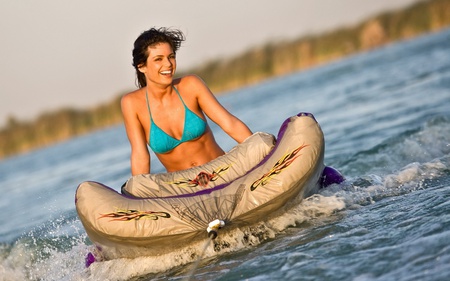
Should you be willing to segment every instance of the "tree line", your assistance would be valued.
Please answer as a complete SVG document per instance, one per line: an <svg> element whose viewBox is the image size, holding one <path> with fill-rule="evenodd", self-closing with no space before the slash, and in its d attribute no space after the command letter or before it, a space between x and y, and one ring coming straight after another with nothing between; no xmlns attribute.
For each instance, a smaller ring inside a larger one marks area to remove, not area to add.
<svg viewBox="0 0 450 281"><path fill-rule="evenodd" d="M437 31L450 26L450 0L430 0L417 3L405 9L384 13L369 19L355 26L342 28L321 34L305 36L291 41L273 42L247 51L234 57L214 60L186 72L198 74L209 86L215 92L222 92L257 83L269 78L305 69L331 61L345 56L379 47L392 42L408 39L429 32ZM44 113L35 120L27 122L20 121L13 117L9 118L5 127L0 130L0 159L6 157L49 145L63 140L122 122L120 103L121 94L110 102L88 110L66 108L53 112Z"/></svg>
<svg viewBox="0 0 450 281"><path fill-rule="evenodd" d="M353 27L341 28L324 34L305 36L292 41L286 42L269 43L264 46L250 50L245 53L233 58L220 59L210 62L195 70L196 74L202 77L214 91L223 91L259 82L264 79L297 71L328 62L348 55L382 46L388 43L406 39L429 32L437 31L450 25L450 0L432 0L431 1L419 2L414 5L399 11L388 12L369 19Z"/></svg>

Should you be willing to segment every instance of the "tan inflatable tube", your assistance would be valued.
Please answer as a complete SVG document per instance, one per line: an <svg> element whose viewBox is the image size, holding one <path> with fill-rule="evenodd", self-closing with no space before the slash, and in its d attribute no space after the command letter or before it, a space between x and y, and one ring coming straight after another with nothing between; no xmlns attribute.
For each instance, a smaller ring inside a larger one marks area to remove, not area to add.
<svg viewBox="0 0 450 281"><path fill-rule="evenodd" d="M108 259L149 255L155 255L196 240L206 238L209 223L218 219L225 222L224 230L254 223L271 217L294 197L303 198L312 194L319 188L319 180L323 170L324 140L321 128L311 114L301 113L286 120L282 125L275 146L273 136L265 133L256 133L221 157L207 164L187 170L171 173L141 175L130 178L123 189L125 195L99 183L93 182L84 182L79 185L76 194L76 208L80 219L91 241L100 249L104 258Z"/></svg>

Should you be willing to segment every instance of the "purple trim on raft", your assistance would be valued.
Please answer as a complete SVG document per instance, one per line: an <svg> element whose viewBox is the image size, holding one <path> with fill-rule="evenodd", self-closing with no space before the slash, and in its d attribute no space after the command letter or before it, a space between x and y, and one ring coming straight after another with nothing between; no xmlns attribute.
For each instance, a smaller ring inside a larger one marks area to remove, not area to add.
<svg viewBox="0 0 450 281"><path fill-rule="evenodd" d="M326 166L323 171L320 179L321 187L324 188L332 184L339 184L345 181L345 177L337 170L334 168L330 166Z"/></svg>
<svg viewBox="0 0 450 281"><path fill-rule="evenodd" d="M96 259L94 255L93 255L90 251L85 258L85 267L88 268L92 263L96 262Z"/></svg>
<svg viewBox="0 0 450 281"><path fill-rule="evenodd" d="M242 176L246 176L246 175L267 162L268 160L273 154L277 149L280 143L280 140L283 138L288 126L288 125L291 121L291 116L284 121L280 127L277 137L277 140L275 145L268 155L265 156L263 160L244 175ZM317 124L317 121L313 115L314 114L301 112L295 116L302 117L311 117Z"/></svg>

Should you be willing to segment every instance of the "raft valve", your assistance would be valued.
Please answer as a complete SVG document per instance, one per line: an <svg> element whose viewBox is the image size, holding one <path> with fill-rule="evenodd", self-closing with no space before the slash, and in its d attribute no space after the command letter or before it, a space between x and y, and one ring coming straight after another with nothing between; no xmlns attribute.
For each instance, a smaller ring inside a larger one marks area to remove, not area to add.
<svg viewBox="0 0 450 281"><path fill-rule="evenodd" d="M208 237L212 238L210 239L215 239L217 236L217 231L221 228L225 226L225 222L221 220L217 219L209 223L207 230L208 234Z"/></svg>

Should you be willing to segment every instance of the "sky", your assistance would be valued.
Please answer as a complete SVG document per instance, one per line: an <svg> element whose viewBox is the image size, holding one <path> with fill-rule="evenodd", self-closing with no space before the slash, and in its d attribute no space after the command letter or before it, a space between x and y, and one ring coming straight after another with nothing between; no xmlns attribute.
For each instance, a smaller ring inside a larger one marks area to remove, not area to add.
<svg viewBox="0 0 450 281"><path fill-rule="evenodd" d="M140 33L152 27L170 27L179 29L186 34L186 40L177 54L178 70L188 70L214 59L231 57L254 47L271 42L293 39L310 34L316 34L345 26L351 26L382 12L403 8L419 0L221 0L171 0L167 1L141 0L126 1L120 0L0 0L0 127L4 126L10 117L23 121L29 121L43 113L65 108L88 109L110 101L126 91L136 89L134 69L131 64L133 43Z"/></svg>

